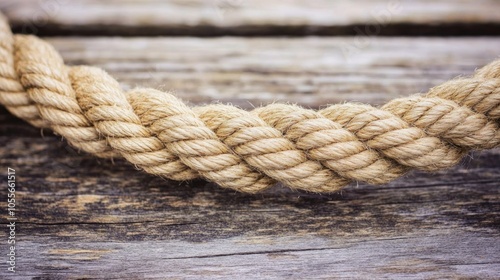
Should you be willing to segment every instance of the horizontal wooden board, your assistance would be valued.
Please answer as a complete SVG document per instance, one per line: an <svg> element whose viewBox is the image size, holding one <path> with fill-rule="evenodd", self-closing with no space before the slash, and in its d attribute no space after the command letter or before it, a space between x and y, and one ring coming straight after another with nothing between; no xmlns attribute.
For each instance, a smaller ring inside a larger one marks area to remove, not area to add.
<svg viewBox="0 0 500 280"><path fill-rule="evenodd" d="M393 98L426 91L433 86L460 75L471 75L475 69L485 65L499 56L500 38L360 38L345 37L341 38L270 39L220 38L211 39L189 38L145 38L49 39L70 65L79 64L94 65L105 69L128 89L139 86L144 86L173 91L182 99L197 104L217 101L234 104L246 108L274 102L290 102L313 108L340 102L353 101L380 105Z"/></svg>
<svg viewBox="0 0 500 280"><path fill-rule="evenodd" d="M318 195L292 191L278 186L258 195L239 194L202 181L187 184L162 180L137 171L119 159L114 164L71 152L64 143L52 137L38 138L16 136L7 132L0 135L0 150L3 182L7 166L15 168L17 177L17 200L18 276L30 277L97 278L110 274L117 279L134 279L148 277L161 279L222 278L238 276L245 278L289 279L350 277L377 278L467 278L496 279L500 274L499 252L500 179L499 168L500 149L476 154L454 169L430 174L414 173L385 186L352 186L339 194ZM4 279L10 275L2 262L0 276ZM7 229L0 230L0 237L7 241ZM3 252L7 251L5 243L0 246ZM4 187L0 195L7 197Z"/></svg>
<svg viewBox="0 0 500 280"><path fill-rule="evenodd" d="M461 1L447 0L359 0L355 1L343 0L292 0L278 1L256 0L213 0L209 1L197 0L184 1L176 0L167 1L149 0L106 1L88 0L73 1L65 0L28 1L4 0L0 7L11 19L16 30L44 35L129 35L186 35L207 36L232 35L327 35L500 35L500 17L500 4L497 0Z"/></svg>

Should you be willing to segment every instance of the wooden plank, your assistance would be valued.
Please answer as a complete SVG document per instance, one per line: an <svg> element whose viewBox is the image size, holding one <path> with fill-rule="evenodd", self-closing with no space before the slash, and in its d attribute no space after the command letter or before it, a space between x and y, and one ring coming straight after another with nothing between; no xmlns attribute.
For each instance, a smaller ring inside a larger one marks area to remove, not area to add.
<svg viewBox="0 0 500 280"><path fill-rule="evenodd" d="M499 163L500 149L479 153L456 168L434 174L413 173L387 186L376 187L364 185L349 188L340 194L317 195L293 191L278 187L255 196L236 193L199 181L188 184L166 181L137 171L120 160L113 164L66 152L65 144L51 137L44 138L19 137L7 133L0 137L1 166L3 170L8 166L16 169L18 202L17 218L18 250L17 275L27 277L101 277L104 273L118 279L130 279L148 277L162 279L185 279L191 277L223 278L238 275L243 278L292 279L329 277L418 278L469 278L494 279L499 276L500 226L498 219L500 212ZM0 275L3 279L9 275L3 262ZM6 241L6 230L1 230L0 236ZM7 247L2 243L2 253Z"/></svg>
<svg viewBox="0 0 500 280"><path fill-rule="evenodd" d="M105 1L89 0L73 1L65 0L29 1L4 0L0 6L11 19L16 31L21 31L46 35L120 35L124 36L139 35L184 35L207 36L230 35L262 36L277 35L299 36L306 35L444 35L500 35L500 3L495 0L466 1L442 0L359 0L355 1L343 0L292 0L278 1L256 0L217 0L163 1L153 0Z"/></svg>
<svg viewBox="0 0 500 280"><path fill-rule="evenodd" d="M218 38L210 39L188 38L116 38L50 39L69 64L84 64L98 66L108 71L127 88L145 85L165 90L173 90L182 99L197 104L216 101L227 102L246 108L274 102L290 102L313 108L339 102L354 101L379 105L394 98L427 91L431 87L457 76L472 74L474 70L497 58L500 47L500 38L367 38L361 45L354 37L339 38L273 39Z"/></svg>
<svg viewBox="0 0 500 280"><path fill-rule="evenodd" d="M188 183L168 181L139 172L122 160L112 163L80 154L46 131L40 137L40 131L14 118L3 109L0 113L0 181L5 184L7 167L15 168L17 177L17 277L21 279L98 278L135 279L139 278L174 279L203 278L221 279L238 277L275 279L334 278L400 278L429 279L463 278L497 279L500 275L500 224L498 218L500 211L500 149L474 153L455 168L429 174L416 171L386 186L353 185L338 194L318 195L294 191L278 186L257 195L246 195L223 189L201 180ZM195 105L220 100L248 108L275 100L295 102L313 108L345 100L380 104L391 98L421 91L455 76L467 74L498 56L499 38L373 38L351 56L344 56L342 46L356 43L351 38L257 39L228 38L206 39L182 38L51 38L52 42L68 63L95 65L107 70L127 88L145 86L174 89L179 96ZM0 278L10 278L6 263L0 264ZM0 188L1 209L7 209L5 188ZM0 230L0 238L7 240L6 221L1 220L5 230ZM1 254L8 251L6 241L0 244Z"/></svg>

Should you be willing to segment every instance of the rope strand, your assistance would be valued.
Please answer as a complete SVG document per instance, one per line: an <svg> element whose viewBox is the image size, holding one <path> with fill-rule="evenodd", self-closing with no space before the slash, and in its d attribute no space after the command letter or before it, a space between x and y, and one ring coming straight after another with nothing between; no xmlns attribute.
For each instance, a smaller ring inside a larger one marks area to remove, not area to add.
<svg viewBox="0 0 500 280"><path fill-rule="evenodd" d="M381 184L394 180L412 169L433 171L454 166L470 150L491 149L500 145L499 119L500 115L500 59L478 70L473 77L452 80L435 87L425 94L395 99L378 108L367 105L347 103L330 106L319 111L305 109L295 105L273 104L247 111L229 105L211 105L191 108L171 94L152 89L141 88L125 93L114 79L101 69L87 66L70 67L65 65L59 53L48 43L34 36L13 35L5 18L0 14L0 102L14 115L37 127L50 128L78 149L102 158L121 157L148 173L175 180L190 180L200 176L223 187L243 192L254 193L281 182L292 188L315 192L335 192L354 181Z"/></svg>

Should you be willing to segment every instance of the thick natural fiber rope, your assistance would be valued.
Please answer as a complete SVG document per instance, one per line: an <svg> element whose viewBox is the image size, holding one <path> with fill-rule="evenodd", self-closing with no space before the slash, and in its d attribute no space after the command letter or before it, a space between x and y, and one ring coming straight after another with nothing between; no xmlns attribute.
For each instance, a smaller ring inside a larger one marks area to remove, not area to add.
<svg viewBox="0 0 500 280"><path fill-rule="evenodd" d="M293 105L273 104L248 112L229 105L213 105L190 108L171 94L151 89L137 89L124 93L117 82L101 69L85 66L67 67L54 47L33 36L13 35L3 16L0 20L0 101L10 112L37 127L47 127L65 138L76 148L103 158L122 157L149 173L176 180L188 180L201 177L227 188L253 193L264 189L279 181L293 188L316 192L335 192L353 181L382 184L398 178L411 168L430 171L451 167L459 162L468 151L474 149L488 149L499 146L500 90L500 59L478 70L473 77L452 80L432 89L428 93L393 100L379 108L366 105L348 103L330 106L320 111L309 110Z"/></svg>

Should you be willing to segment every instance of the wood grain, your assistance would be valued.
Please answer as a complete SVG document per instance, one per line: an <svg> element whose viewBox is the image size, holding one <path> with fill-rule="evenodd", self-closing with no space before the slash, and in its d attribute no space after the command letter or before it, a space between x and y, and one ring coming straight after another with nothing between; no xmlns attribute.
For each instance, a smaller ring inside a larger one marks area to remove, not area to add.
<svg viewBox="0 0 500 280"><path fill-rule="evenodd" d="M498 187L500 150L476 153L454 169L432 174L413 173L389 185L376 187L364 185L348 188L340 194L318 195L292 191L278 186L256 196L240 194L200 181L187 184L167 181L139 172L120 160L113 164L68 152L64 143L50 137L42 138L22 137L4 134L0 138L1 166L15 167L18 178L18 276L30 277L99 278L109 275L117 279L134 279L147 277L165 279L212 278L218 279L238 275L248 278L296 279L349 277L358 278L468 278L495 279L500 275L498 255L500 251L499 238L500 191ZM9 276L2 266L0 275ZM1 230L1 236L6 238L6 230Z"/></svg>
<svg viewBox="0 0 500 280"><path fill-rule="evenodd" d="M18 271L15 279L232 279L334 279L338 278L375 279L498 279L500 275L500 187L500 149L473 153L454 169L431 173L412 172L403 178L384 186L352 185L338 194L320 195L294 191L279 185L258 195L239 194L200 180L191 182L172 182L141 173L120 159L113 163L78 153L48 131L40 132L0 109L0 181L5 184L7 167L16 168L18 188ZM145 86L175 90L179 96L195 105L217 101L230 102L245 108L273 101L289 101L313 108L346 100L380 104L392 98L425 90L455 76L469 74L498 55L500 38L373 38L353 56L344 57L340 46L352 44L353 38L254 39L244 38L50 38L69 64L87 64L104 68L119 80L124 87ZM6 262L0 264L0 279L13 277L6 270ZM1 208L6 210L6 188L0 188ZM7 251L7 242L1 242L0 247L2 254ZM2 241L7 239L8 230L0 230Z"/></svg>
<svg viewBox="0 0 500 280"><path fill-rule="evenodd" d="M128 89L139 86L144 86L173 91L182 99L197 104L219 101L225 103L229 102L246 109L273 102L290 102L313 108L340 102L353 101L380 105L394 98L422 92L449 79L462 75L471 75L475 69L488 63L498 57L500 38L369 38L362 44L351 37L337 38L304 38L300 39L280 38L217 38L211 39L189 38L87 38L78 39L56 38L49 40L61 53L69 65L82 64L93 65L105 69Z"/></svg>
<svg viewBox="0 0 500 280"><path fill-rule="evenodd" d="M268 36L283 35L292 36L315 35L419 35L452 35L456 36L477 35L500 35L500 4L497 0L461 1L447 0L359 0L355 1L343 0L286 0L278 1L256 0L181 0L160 1L156 0L114 0L108 1L86 0L75 1L63 0L27 0L23 1L11 0L4 0L0 6L10 18L16 31L35 33L41 35L110 35L133 36L173 35L212 36L228 35L251 36Z"/></svg>

